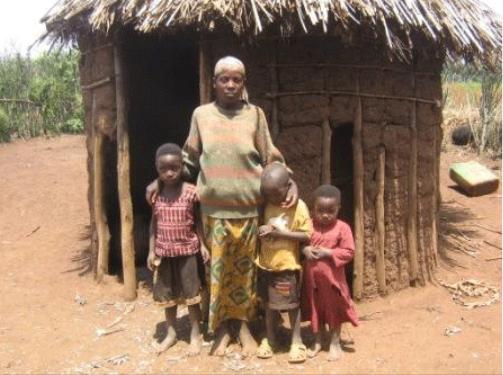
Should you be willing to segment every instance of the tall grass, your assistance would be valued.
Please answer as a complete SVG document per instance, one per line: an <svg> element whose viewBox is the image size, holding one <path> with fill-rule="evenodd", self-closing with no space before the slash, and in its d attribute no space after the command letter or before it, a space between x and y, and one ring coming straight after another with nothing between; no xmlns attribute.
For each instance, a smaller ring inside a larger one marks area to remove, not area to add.
<svg viewBox="0 0 503 375"><path fill-rule="evenodd" d="M469 125L473 134L473 142L471 146L480 154L484 153L492 157L501 158L502 148L502 136L501 92L502 88L501 71L495 72L482 67L458 63L459 64L448 64L444 69L443 81L444 93L444 141L443 146L450 141L450 132L459 125Z"/></svg>
<svg viewBox="0 0 503 375"><path fill-rule="evenodd" d="M0 142L5 142L15 138L27 138L42 135L57 134L63 132L81 132L83 128L83 111L78 76L78 52L71 50L55 53L45 53L33 59L28 56L24 56L19 53L10 53L0 56Z"/></svg>

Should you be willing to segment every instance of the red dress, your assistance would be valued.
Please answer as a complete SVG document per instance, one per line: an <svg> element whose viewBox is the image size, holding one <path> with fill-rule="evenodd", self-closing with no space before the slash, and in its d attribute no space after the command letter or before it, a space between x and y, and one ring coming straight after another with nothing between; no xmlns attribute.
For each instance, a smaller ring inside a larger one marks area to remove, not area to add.
<svg viewBox="0 0 503 375"><path fill-rule="evenodd" d="M302 321L311 321L312 331L316 334L325 322L332 330L344 322L350 322L353 326L358 326L358 319L346 280L345 265L354 257L354 242L350 226L338 219L332 228L322 230L315 225L310 245L332 249L332 257L315 260L305 260L304 265L302 295Z"/></svg>

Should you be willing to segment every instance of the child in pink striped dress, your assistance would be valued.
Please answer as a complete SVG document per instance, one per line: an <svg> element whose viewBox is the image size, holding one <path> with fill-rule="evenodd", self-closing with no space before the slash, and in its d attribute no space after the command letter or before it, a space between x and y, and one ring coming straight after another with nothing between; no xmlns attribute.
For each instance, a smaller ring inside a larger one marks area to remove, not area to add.
<svg viewBox="0 0 503 375"><path fill-rule="evenodd" d="M309 246L304 247L303 252L306 258L304 265L302 297L302 321L311 321L311 328L315 336L315 346L307 352L310 357L316 356L321 349L321 333L327 324L329 328L330 346L328 360L333 361L338 360L342 352L340 341L341 324L348 321L354 326L358 326L358 319L346 280L345 265L352 260L354 253L354 242L351 230L348 224L338 219L341 198L340 192L336 187L329 185L322 185L314 191L313 232Z"/></svg>
<svg viewBox="0 0 503 375"><path fill-rule="evenodd" d="M200 315L200 293L201 281L198 273L197 254L199 250L205 263L209 258L209 254L202 240L202 231L196 216L199 202L195 186L182 181L181 177L182 169L182 158L181 149L177 144L168 143L159 147L156 153L156 166L160 188L159 193L153 205L153 211L150 230L150 244L147 265L150 270L154 271L153 296L154 300L165 306L165 311L167 330L167 336L160 344L154 343L159 354L176 343L175 323L176 319L177 305L184 303L188 306L191 329L189 355L200 354L201 342L199 325Z"/></svg>

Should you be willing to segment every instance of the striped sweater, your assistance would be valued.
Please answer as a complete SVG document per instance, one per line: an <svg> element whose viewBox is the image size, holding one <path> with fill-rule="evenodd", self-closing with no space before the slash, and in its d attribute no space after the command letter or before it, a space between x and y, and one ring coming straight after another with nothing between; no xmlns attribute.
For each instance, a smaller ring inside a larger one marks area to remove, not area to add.
<svg viewBox="0 0 503 375"><path fill-rule="evenodd" d="M246 103L241 110L227 110L220 107L214 102L196 108L193 113L189 135L183 148L184 172L193 178L197 177L197 191L200 198L201 209L203 213L212 217L230 219L244 218L258 216L258 206L261 202L260 191L260 177L264 166L272 162L280 162L284 164L284 158L272 142L264 112L259 107Z"/></svg>

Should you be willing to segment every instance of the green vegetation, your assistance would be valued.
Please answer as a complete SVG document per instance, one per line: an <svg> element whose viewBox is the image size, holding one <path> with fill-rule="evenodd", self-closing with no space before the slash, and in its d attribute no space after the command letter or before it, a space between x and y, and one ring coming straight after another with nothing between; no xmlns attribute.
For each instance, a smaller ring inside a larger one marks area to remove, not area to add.
<svg viewBox="0 0 503 375"><path fill-rule="evenodd" d="M78 77L78 67L79 53L73 50L54 53L45 53L33 59L18 53L0 56L0 142L6 142L17 137L27 138L42 135L47 135L63 133L78 133L83 131L83 109Z"/></svg>
<svg viewBox="0 0 503 375"><path fill-rule="evenodd" d="M502 116L501 109L502 81L501 70L493 71L483 67L458 62L446 64L443 74L444 100L444 122L445 138L449 139L451 130L457 126L467 124L471 127L474 138L473 147L480 153L487 153L491 156L501 158L502 146Z"/></svg>

